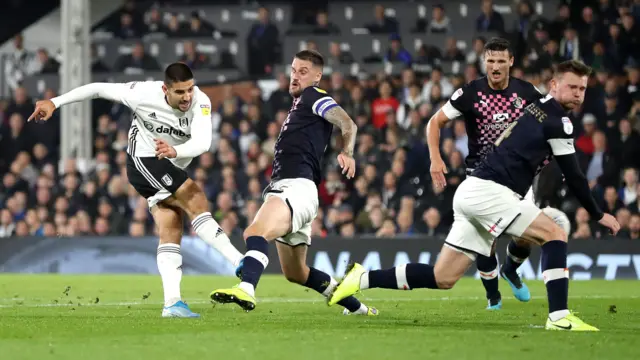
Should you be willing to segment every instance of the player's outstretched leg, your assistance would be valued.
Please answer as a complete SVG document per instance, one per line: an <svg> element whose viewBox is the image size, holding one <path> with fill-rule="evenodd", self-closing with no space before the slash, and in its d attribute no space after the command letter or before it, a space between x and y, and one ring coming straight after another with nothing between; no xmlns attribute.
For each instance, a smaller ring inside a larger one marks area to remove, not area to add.
<svg viewBox="0 0 640 360"><path fill-rule="evenodd" d="M239 264L243 256L231 243L228 237L213 217L209 210L209 203L204 193L193 180L188 179L185 183L179 187L172 197L165 200L165 203L179 207L185 211L191 220L192 228L200 238L209 245L213 247L231 263L235 266Z"/></svg>
<svg viewBox="0 0 640 360"><path fill-rule="evenodd" d="M545 214L539 214L534 221L530 224L522 235L522 237L542 244L541 263L544 281L547 289L549 315L546 324L546 330L592 331L598 331L598 329L584 322L568 310L568 287L569 283L567 265L567 233Z"/></svg>
<svg viewBox="0 0 640 360"><path fill-rule="evenodd" d="M210 295L211 299L219 303L235 303L245 310L250 311L254 309L256 305L255 290L262 274L269 263L268 254L268 242L283 236L289 232L291 227L291 210L284 200L276 196L269 196L256 215L252 224L245 230L243 235L245 239L247 252L242 260L240 272L241 283L233 288L214 290Z"/></svg>
<svg viewBox="0 0 640 360"><path fill-rule="evenodd" d="M505 279L510 286L516 299L523 302L527 302L531 299L530 291L517 272L517 270L522 263L530 256L531 249L530 245L525 241L521 239L512 239L509 243L507 248L505 261L500 270L500 274L503 279Z"/></svg>
<svg viewBox="0 0 640 360"><path fill-rule="evenodd" d="M276 242L278 253L283 274L289 281L314 290L322 295L326 298L331 294L337 285L337 281L328 274L313 267L309 267L306 263L307 250L308 246L303 243L293 246L280 242ZM344 315L359 315L378 316L378 310L372 307L368 307L352 296L348 296L337 303L345 308L343 312Z"/></svg>
<svg viewBox="0 0 640 360"><path fill-rule="evenodd" d="M328 306L336 304L340 301L365 289L378 288L401 290L411 290L420 288L439 289L451 289L464 274L475 259L471 259L468 255L454 248L444 245L435 266L418 263L411 263L383 270L366 271L359 263L350 264L345 275L328 299Z"/></svg>
<svg viewBox="0 0 640 360"><path fill-rule="evenodd" d="M486 291L486 297L488 301L487 310L498 310L502 308L501 295L498 289L499 288L498 273L498 261L496 255L488 256L478 255L476 263L483 285Z"/></svg>
<svg viewBox="0 0 640 360"><path fill-rule="evenodd" d="M157 266L162 279L164 294L164 307L162 313L163 317L195 318L199 318L200 315L191 311L187 305L182 301L180 287L182 275L182 256L180 250L180 243L182 236L182 212L178 209L169 207L162 204L158 204L152 208L152 213L159 230L160 242L157 251Z"/></svg>

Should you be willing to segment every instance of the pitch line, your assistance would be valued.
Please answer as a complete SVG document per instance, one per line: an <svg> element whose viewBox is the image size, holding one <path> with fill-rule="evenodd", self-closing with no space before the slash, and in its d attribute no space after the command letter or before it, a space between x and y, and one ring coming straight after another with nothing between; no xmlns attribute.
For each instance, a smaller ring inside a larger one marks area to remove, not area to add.
<svg viewBox="0 0 640 360"><path fill-rule="evenodd" d="M0 298L0 308L16 308L20 307L25 308L56 307L72 307L80 305L89 307L112 306L116 307L120 306L163 305L163 302L155 301L143 301L145 300L122 302L111 302L85 303L78 301L73 301L70 296L68 300L62 297L60 303L49 303L37 304L31 303L23 304L17 303L21 301L27 301L30 299L18 298ZM373 298L361 297L360 300L373 304L376 302L416 302L455 301L486 300L486 298L478 296L467 296L465 297L439 297L417 298ZM258 303L326 303L322 297L314 298L264 297L266 298L258 298ZM585 295L581 296L575 295L568 298L575 299L640 299L640 296L620 296L598 295ZM184 299L189 304L199 305L206 304L211 304L211 301L200 298ZM532 296L532 299L546 299L546 296ZM71 301L74 303L62 303L62 301Z"/></svg>

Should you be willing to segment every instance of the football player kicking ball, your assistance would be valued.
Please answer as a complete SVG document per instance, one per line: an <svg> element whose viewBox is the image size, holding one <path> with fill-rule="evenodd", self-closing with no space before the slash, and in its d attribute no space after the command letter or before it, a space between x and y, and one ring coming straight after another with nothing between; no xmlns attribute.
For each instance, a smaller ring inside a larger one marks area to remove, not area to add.
<svg viewBox="0 0 640 360"><path fill-rule="evenodd" d="M366 272L360 264L354 264L329 299L329 306L363 289L374 288L401 289L429 288L434 289L451 289L473 263L467 253L489 254L496 238L504 233L541 245L541 266L547 290L549 313L546 323L546 330L587 331L598 331L598 329L584 322L568 310L567 234L532 202L523 199L540 167L549 156L553 155L566 178L567 184L591 217L610 229L612 234L616 235L621 227L614 217L601 211L591 194L587 180L579 167L574 147L573 126L566 113L582 104L591 68L574 60L560 63L550 83L551 87L549 95L527 106L523 115L496 140L494 149L481 161L470 176L460 184L454 196L454 223L437 260L435 266L413 263L390 269Z"/></svg>
<svg viewBox="0 0 640 360"><path fill-rule="evenodd" d="M163 285L165 305L162 312L163 317L198 318L199 314L193 313L181 299L182 257L180 248L183 232L183 213L187 214L194 230L201 239L218 251L236 267L242 259L242 254L230 243L229 239L211 215L206 195L184 170L194 158L209 150L212 140L211 103L208 97L195 85L191 69L183 63L173 63L166 68L164 81L121 83L93 83L79 87L51 100L38 101L34 112L29 119L48 120L56 109L63 105L95 98L101 98L120 103L130 108L133 113L128 142L127 176L130 183L140 195L146 198L159 233L159 245L157 251L157 262Z"/></svg>
<svg viewBox="0 0 640 360"><path fill-rule="evenodd" d="M293 59L289 91L294 100L275 145L275 153L271 183L264 190L264 201L254 220L244 232L247 249L245 256L237 272L242 282L234 288L214 290L211 294L211 299L219 303L235 303L248 312L256 307L255 290L261 275L268 264L268 244L275 240L282 271L288 280L312 289L326 297L338 283L331 276L306 264L307 249L311 242L311 223L317 214L319 203L317 186L321 181L323 155L329 143L334 124L341 130L344 148L337 158L343 174L352 179L356 169L353 157L357 129L356 125L345 111L323 90L317 87L322 75L324 60L317 51L306 50L297 53ZM366 306L352 296L346 296L337 302L345 308L344 314L377 315L377 310Z"/></svg>
<svg viewBox="0 0 640 360"><path fill-rule="evenodd" d="M431 164L431 174L434 184L441 188L446 187L446 166L440 154L440 130L450 121L459 117L463 118L468 138L469 155L465 159L467 174L470 174L505 129L523 113L525 106L544 96L530 83L520 79L510 77L509 72L514 60L509 41L502 38L493 38L486 43L483 52L487 76L471 81L453 93L450 99L430 120L426 128ZM531 296L528 288L517 273L517 269L529 256L531 249L529 244L521 239L512 239L508 245L504 265L498 271L498 260L493 252L489 255L473 254L482 282L485 287L489 310L498 310L502 308L501 294L499 290L498 273L507 281L517 299L524 302L529 301ZM558 222L566 232L570 233L570 222L564 213L554 208L544 208L544 212ZM526 198L533 201L533 192L529 191Z"/></svg>

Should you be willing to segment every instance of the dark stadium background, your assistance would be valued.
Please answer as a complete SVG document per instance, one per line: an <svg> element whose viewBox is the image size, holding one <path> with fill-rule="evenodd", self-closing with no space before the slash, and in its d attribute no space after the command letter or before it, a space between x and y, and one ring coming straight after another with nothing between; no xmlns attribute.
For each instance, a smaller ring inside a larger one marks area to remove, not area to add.
<svg viewBox="0 0 640 360"><path fill-rule="evenodd" d="M572 221L570 252L584 248L593 261L581 267L607 266L597 260L600 248L627 256L628 276L635 277L631 255L640 253L639 175L640 159L640 1L538 1L480 0L371 2L367 1L262 2L232 1L177 1L131 2L92 26L92 81L127 81L160 77L163 66L179 59L194 67L199 86L210 95L214 106L215 139L210 151L195 161L189 171L210 198L212 212L227 233L237 241L259 207L261 191L269 180L273 144L291 101L286 89L288 65L294 53L303 48L317 48L326 56L327 70L322 85L343 106L360 126L356 154L359 175L351 182L338 174L335 157L341 146L337 136L325 157L326 177L319 189L322 209L313 224L314 256L325 249L335 265L340 251L353 251L364 257L367 241L384 255L384 242L404 241L412 261L422 247L436 254L452 220L451 197L464 175L466 136L463 124L457 120L443 130L442 153L449 168L447 189L443 192L432 187L424 129L427 121L457 87L482 75L481 52L483 41L495 35L510 39L516 56L512 76L527 79L545 93L553 65L567 59L580 59L594 68L583 107L571 113L580 160L594 195L606 211L616 215L623 229L614 241L592 220L562 184L562 176L552 165L538 183L542 206L552 205L565 211ZM74 161L59 164L60 120L56 116L47 124L25 123L36 99L55 97L59 88L59 48L36 49L24 40L21 62L15 62L16 49L2 55L2 95L0 106L0 234L0 245L5 257L27 246L53 246L57 240L91 244L93 237L120 237L120 241L153 241L155 229L145 203L127 183L124 163L130 114L125 107L95 99L91 118L81 120L93 123L95 159L81 169ZM1 13L0 39L17 43L24 28L60 4L12 1L6 5L12 10ZM145 55L138 59L126 54L136 47ZM256 21L262 11L270 20L264 25ZM597 246L606 240L616 244L615 252L610 245ZM386 14L375 23L375 11ZM404 245L393 244L394 255ZM439 12L444 16L438 20L431 18ZM187 220L185 234L192 235ZM52 267L38 271L59 271ZM104 240L94 246L106 246Z"/></svg>

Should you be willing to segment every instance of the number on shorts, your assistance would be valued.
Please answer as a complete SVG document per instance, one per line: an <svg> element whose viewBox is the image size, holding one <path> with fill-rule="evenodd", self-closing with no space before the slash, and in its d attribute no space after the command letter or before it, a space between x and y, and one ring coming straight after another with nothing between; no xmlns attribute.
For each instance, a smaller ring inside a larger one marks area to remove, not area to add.
<svg viewBox="0 0 640 360"><path fill-rule="evenodd" d="M504 130L504 131L498 139L496 140L494 144L495 146L499 146L501 142L510 136L512 132L514 127L518 124L518 121L515 121L511 124L510 124L508 128Z"/></svg>

